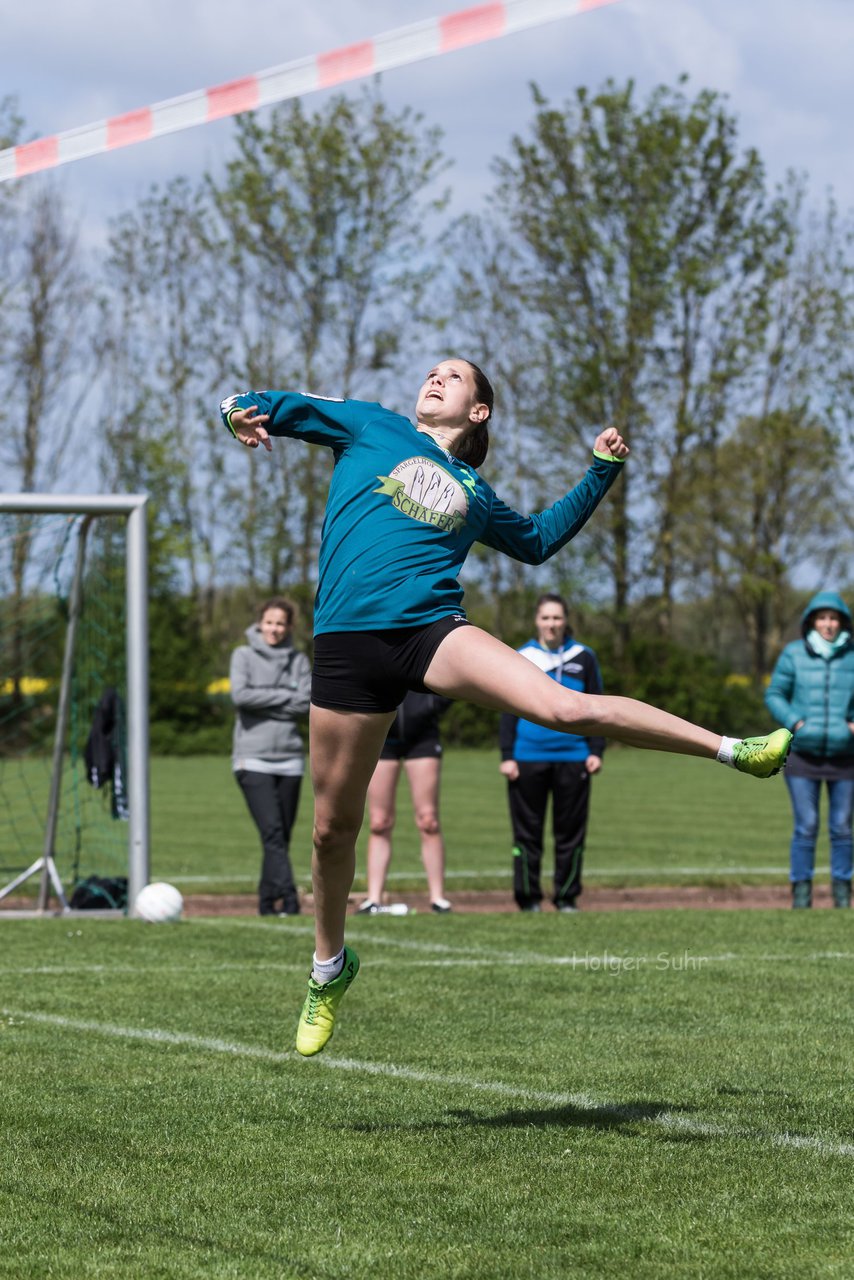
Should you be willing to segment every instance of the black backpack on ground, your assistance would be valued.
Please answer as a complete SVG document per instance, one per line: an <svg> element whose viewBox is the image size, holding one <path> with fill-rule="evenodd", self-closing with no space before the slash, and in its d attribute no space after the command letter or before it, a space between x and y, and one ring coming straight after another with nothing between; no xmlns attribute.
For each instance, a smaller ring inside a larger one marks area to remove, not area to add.
<svg viewBox="0 0 854 1280"><path fill-rule="evenodd" d="M72 894L69 905L72 910L85 910L104 909L123 910L127 907L128 897L128 881L126 877L109 878L96 876L90 876L77 884Z"/></svg>

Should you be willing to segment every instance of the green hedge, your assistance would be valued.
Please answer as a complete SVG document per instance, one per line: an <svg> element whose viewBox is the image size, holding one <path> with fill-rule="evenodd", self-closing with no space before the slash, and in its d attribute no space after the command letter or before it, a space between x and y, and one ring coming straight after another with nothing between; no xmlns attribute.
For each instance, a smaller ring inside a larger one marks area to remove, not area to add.
<svg viewBox="0 0 854 1280"><path fill-rule="evenodd" d="M763 692L746 678L732 676L714 658L657 637L640 637L632 641L625 656L618 659L611 646L606 642L597 650L606 692L640 699L717 732L737 737L765 732L777 726L764 706Z"/></svg>

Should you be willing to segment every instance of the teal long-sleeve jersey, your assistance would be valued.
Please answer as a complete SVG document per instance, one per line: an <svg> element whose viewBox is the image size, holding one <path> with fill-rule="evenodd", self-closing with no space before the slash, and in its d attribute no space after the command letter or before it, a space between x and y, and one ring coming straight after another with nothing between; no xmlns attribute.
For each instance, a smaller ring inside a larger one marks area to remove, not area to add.
<svg viewBox="0 0 854 1280"><path fill-rule="evenodd" d="M542 563L568 542L587 521L621 470L621 462L597 455L578 486L539 514L523 515L509 508L471 466L452 457L406 418L374 403L279 391L241 393L223 400L220 411L227 426L232 411L253 406L270 417L265 426L271 436L285 436L331 447L335 460L321 536L314 634L422 626L462 611L463 591L457 577L470 548L477 541L530 565Z"/></svg>

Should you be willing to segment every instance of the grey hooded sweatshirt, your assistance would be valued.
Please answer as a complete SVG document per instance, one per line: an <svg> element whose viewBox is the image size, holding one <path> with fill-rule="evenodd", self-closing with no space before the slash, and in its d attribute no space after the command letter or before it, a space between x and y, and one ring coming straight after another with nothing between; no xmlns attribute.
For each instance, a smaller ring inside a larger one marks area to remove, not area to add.
<svg viewBox="0 0 854 1280"><path fill-rule="evenodd" d="M294 649L289 640L275 646L266 644L256 623L245 630L248 643L233 651L230 667L231 698L236 710L233 744L232 765L235 770L244 767L242 761L248 758L276 762L303 756L303 743L296 726L296 717L308 713L311 687L311 670L308 656Z"/></svg>

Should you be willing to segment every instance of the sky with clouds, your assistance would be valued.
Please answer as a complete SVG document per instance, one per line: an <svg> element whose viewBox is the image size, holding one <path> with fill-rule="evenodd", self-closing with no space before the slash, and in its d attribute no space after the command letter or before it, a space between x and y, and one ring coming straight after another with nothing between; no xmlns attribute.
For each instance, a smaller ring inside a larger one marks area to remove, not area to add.
<svg viewBox="0 0 854 1280"><path fill-rule="evenodd" d="M741 122L742 142L758 147L773 180L792 168L806 173L816 201L832 187L843 210L854 210L854 167L850 162L850 122L854 115L851 51L854 47L854 0L623 0L608 7L385 73L382 92L394 107L412 106L444 129L447 153L454 159L455 212L483 209L491 184L489 161L533 118L529 85L535 80L555 104L565 101L581 83L596 89L609 77L621 83L633 77L641 94L688 72L692 89L707 87L726 93ZM0 0L5 68L0 95L14 95L31 137L59 132L467 7L452 0L315 0L310 4L270 0L147 0L118 5L112 0ZM98 244L108 215L131 207L154 183L217 168L228 152L233 124L222 121L63 166L53 176L82 218L87 241ZM321 104L323 94L313 94L306 105Z"/></svg>

